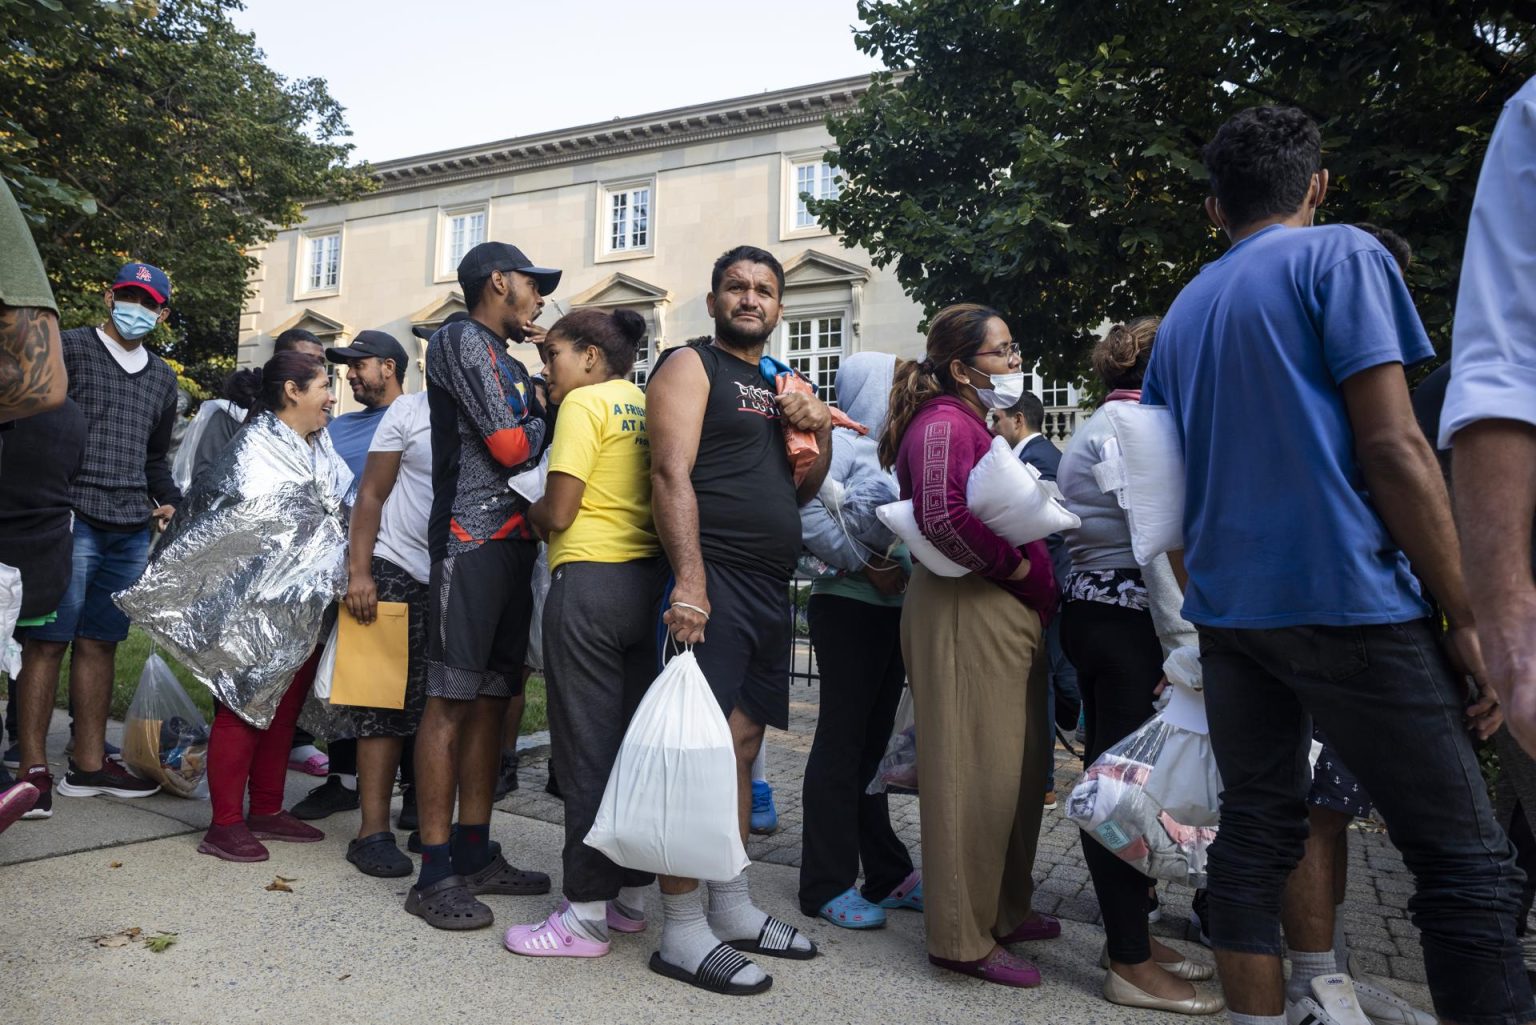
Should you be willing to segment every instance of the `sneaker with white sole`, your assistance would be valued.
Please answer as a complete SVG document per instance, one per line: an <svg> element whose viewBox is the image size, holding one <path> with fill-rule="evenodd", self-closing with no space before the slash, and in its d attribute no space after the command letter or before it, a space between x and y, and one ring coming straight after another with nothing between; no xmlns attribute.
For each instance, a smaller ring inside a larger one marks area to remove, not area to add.
<svg viewBox="0 0 1536 1025"><path fill-rule="evenodd" d="M53 778L45 765L30 767L27 772L20 777L20 781L32 784L38 791L38 798L31 808L20 817L25 820L51 819L53 812L52 798Z"/></svg>
<svg viewBox="0 0 1536 1025"><path fill-rule="evenodd" d="M1361 1009L1354 988L1353 981L1348 975L1334 973L1313 978L1309 986L1314 997L1304 997L1297 1001L1286 1001L1286 1025L1373 1025Z"/></svg>
<svg viewBox="0 0 1536 1025"><path fill-rule="evenodd" d="M71 764L69 771L55 788L60 795L73 798L109 795L124 798L137 798L148 797L159 791L159 785L136 776L120 763L109 757L104 760L100 771L86 772Z"/></svg>
<svg viewBox="0 0 1536 1025"><path fill-rule="evenodd" d="M1348 964L1360 1008L1375 1025L1437 1025L1438 1020L1434 1015L1413 1007L1409 1002L1389 990L1370 981L1361 972L1355 958L1351 954Z"/></svg>

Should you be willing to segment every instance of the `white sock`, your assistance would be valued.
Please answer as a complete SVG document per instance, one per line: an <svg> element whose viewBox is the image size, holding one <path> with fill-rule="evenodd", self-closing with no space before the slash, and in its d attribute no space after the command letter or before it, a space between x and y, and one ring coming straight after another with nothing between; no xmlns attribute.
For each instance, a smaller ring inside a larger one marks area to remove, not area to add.
<svg viewBox="0 0 1536 1025"><path fill-rule="evenodd" d="M664 921L660 944L660 955L664 961L695 974L703 961L722 942L711 930L705 916L699 893L695 891L683 894L662 894ZM743 985L754 985L766 977L761 969L750 961L731 978L731 982Z"/></svg>
<svg viewBox="0 0 1536 1025"><path fill-rule="evenodd" d="M757 941L769 916L752 903L746 878L744 872L728 882L708 882L708 924L715 934L728 941L742 940ZM795 930L790 946L795 950L808 951L813 947L807 937Z"/></svg>
<svg viewBox="0 0 1536 1025"><path fill-rule="evenodd" d="M1229 1010L1228 1014L1230 1025L1286 1025L1286 1015L1248 1015Z"/></svg>
<svg viewBox="0 0 1536 1025"><path fill-rule="evenodd" d="M625 917L639 921L644 921L648 887L621 887L620 892L613 902L617 908Z"/></svg>
<svg viewBox="0 0 1536 1025"><path fill-rule="evenodd" d="M1286 983L1285 998L1288 1003L1296 1002L1305 997L1312 997L1311 982L1315 978L1337 972L1333 949L1320 952L1310 952L1287 950L1287 957L1291 963L1291 973Z"/></svg>
<svg viewBox="0 0 1536 1025"><path fill-rule="evenodd" d="M350 791L357 791L357 776L354 774L336 774L344 788Z"/></svg>
<svg viewBox="0 0 1536 1025"><path fill-rule="evenodd" d="M1347 973L1349 972L1349 953L1341 906L1335 906L1335 922L1333 936L1333 948L1336 970Z"/></svg>
<svg viewBox="0 0 1536 1025"><path fill-rule="evenodd" d="M303 762L310 758L318 755L323 756L322 752L312 744L306 744L293 747L290 752L290 760Z"/></svg>
<svg viewBox="0 0 1536 1025"><path fill-rule="evenodd" d="M561 916L563 924L567 930L578 936L597 942L609 942L609 934L606 919L606 901L593 902L571 902Z"/></svg>
<svg viewBox="0 0 1536 1025"><path fill-rule="evenodd" d="M750 777L752 782L766 782L766 769L765 764L766 744L765 740L760 745L752 766Z"/></svg>

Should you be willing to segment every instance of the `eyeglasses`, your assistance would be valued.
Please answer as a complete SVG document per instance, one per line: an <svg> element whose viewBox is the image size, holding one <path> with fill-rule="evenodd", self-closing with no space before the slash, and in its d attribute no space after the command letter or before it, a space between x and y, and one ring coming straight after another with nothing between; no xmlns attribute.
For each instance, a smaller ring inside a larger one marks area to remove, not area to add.
<svg viewBox="0 0 1536 1025"><path fill-rule="evenodd" d="M996 355L1011 358L1021 355L1021 349L1018 343L1010 343L997 349L991 350L979 351L973 355L978 357L983 356L991 356Z"/></svg>

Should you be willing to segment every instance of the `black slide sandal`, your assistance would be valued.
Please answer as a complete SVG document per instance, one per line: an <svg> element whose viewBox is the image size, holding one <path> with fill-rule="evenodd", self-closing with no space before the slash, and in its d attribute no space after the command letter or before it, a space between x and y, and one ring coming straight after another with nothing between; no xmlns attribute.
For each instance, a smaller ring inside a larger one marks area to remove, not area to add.
<svg viewBox="0 0 1536 1025"><path fill-rule="evenodd" d="M728 945L722 943L705 956L697 972L690 972L663 959L659 951L653 953L649 962L651 971L714 993L731 996L755 995L766 991L772 986L772 976L766 976L759 982L751 985L731 983L731 979L745 966L750 964L749 960Z"/></svg>
<svg viewBox="0 0 1536 1025"><path fill-rule="evenodd" d="M727 941L728 945L739 951L766 956L796 960L811 960L818 952L815 943L806 938L811 947L807 950L796 950L792 945L794 939L799 933L792 925L768 915L756 941L738 940Z"/></svg>

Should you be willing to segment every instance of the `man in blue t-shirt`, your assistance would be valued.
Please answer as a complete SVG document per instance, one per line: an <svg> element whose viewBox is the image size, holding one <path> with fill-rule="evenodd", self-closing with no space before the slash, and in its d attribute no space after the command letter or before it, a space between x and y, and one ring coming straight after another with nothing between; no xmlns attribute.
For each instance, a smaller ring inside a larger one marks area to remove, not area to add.
<svg viewBox="0 0 1536 1025"><path fill-rule="evenodd" d="M1185 563L1188 573L1184 615L1200 629L1210 736L1224 783L1221 830L1209 856L1209 926L1232 1019L1245 1025L1279 1025L1311 1016L1320 1023L1360 1021L1351 988L1333 961L1331 934L1309 935L1308 922L1290 922L1291 983L1282 983L1279 910L1282 891L1306 841L1311 718L1374 798L1419 886L1412 904L1436 1011L1447 1022L1528 1022L1536 1016L1514 929L1519 877L1509 843L1494 821L1466 726L1487 737L1501 721L1496 701L1469 699L1459 680L1482 669L1449 506L1438 466L1413 417L1404 370L1433 352L1388 250L1356 227L1310 225L1328 187L1317 127L1300 111L1259 106L1224 124L1203 154L1214 191L1205 211L1233 245L1182 290L1160 326L1141 401L1170 407L1186 458ZM1409 561L1450 620L1442 652Z"/></svg>

